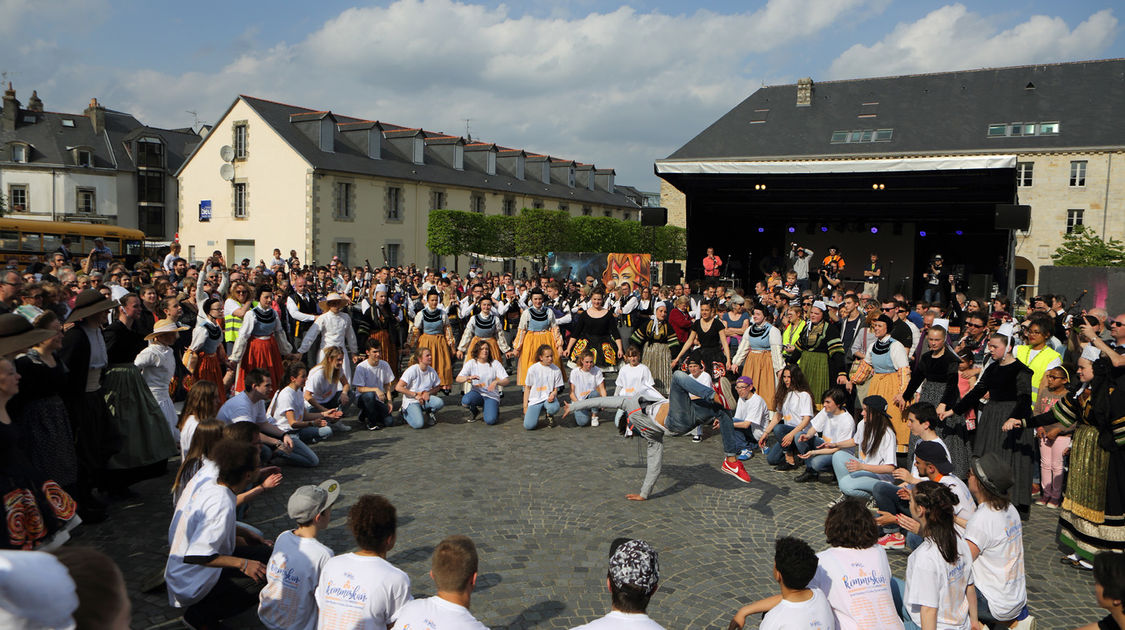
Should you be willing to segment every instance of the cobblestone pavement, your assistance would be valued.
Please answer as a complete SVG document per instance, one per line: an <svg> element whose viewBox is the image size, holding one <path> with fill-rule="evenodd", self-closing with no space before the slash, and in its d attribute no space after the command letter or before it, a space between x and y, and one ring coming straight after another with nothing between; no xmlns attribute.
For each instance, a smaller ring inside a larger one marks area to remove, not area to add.
<svg viewBox="0 0 1125 630"><path fill-rule="evenodd" d="M834 485L792 483L793 473L772 472L760 455L747 463L754 480L747 486L720 472L721 442L716 433L698 445L683 437L667 441L663 474L649 502L627 502L623 495L638 490L644 471L643 440L619 438L610 420L597 427L576 428L571 417L563 426L529 432L522 429L519 391L509 387L498 426L466 422L468 414L457 406L458 397L450 396L436 426L419 431L402 426L375 432L357 430L314 446L323 462L316 470L285 468L283 485L255 501L246 519L272 537L291 526L284 505L295 487L333 477L341 482L344 494L322 541L341 554L354 548L346 526L346 511L361 493L385 494L399 509L398 540L388 559L410 575L415 596L429 596L436 590L428 574L432 546L449 534L467 534L479 545L481 573L471 608L480 621L493 628L568 628L601 616L610 609L605 579L609 541L618 536L642 537L661 552L661 585L648 612L668 629L725 628L738 606L775 592L771 569L773 540L782 535L801 536L817 549L824 548L823 522L827 503L837 495ZM133 628L179 627L179 612L168 605L165 590L142 594L139 585L162 570L167 554L166 534L171 512L169 475L133 486L142 499L114 505L106 523L78 528L75 544L92 545L110 554L124 570L133 603ZM1094 600L1092 576L1062 566L1054 539L1056 512L1036 506L1024 534L1030 605L1041 630L1074 627L1103 616ZM891 551L891 566L899 577L905 573L906 553ZM259 628L252 611L232 621L232 628Z"/></svg>

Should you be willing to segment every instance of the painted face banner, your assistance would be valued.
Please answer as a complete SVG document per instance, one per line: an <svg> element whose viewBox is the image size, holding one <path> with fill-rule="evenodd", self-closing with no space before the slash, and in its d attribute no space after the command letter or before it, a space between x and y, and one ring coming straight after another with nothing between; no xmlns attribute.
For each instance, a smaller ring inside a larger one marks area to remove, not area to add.
<svg viewBox="0 0 1125 630"><path fill-rule="evenodd" d="M560 282L571 280L580 283L586 283L588 277L592 277L595 283L607 284L612 281L616 286L627 285L630 291L650 286L650 254L610 253L589 253L553 252L548 255L546 274Z"/></svg>

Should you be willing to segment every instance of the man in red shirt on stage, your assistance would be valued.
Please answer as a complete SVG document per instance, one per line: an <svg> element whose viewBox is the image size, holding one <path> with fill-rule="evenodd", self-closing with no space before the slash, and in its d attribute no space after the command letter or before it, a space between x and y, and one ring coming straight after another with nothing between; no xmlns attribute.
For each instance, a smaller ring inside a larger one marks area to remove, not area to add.
<svg viewBox="0 0 1125 630"><path fill-rule="evenodd" d="M707 277L720 277L720 268L723 263L722 259L714 254L714 249L709 247L707 250L707 256L703 259L704 275Z"/></svg>

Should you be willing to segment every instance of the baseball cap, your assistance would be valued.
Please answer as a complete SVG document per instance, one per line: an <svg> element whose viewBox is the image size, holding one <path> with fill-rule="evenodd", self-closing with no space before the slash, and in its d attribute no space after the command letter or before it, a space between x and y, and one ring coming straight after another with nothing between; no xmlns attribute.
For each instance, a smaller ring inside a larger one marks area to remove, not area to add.
<svg viewBox="0 0 1125 630"><path fill-rule="evenodd" d="M870 409L882 411L886 410L887 406L887 402L884 397L877 395L869 395L862 400L862 404Z"/></svg>
<svg viewBox="0 0 1125 630"><path fill-rule="evenodd" d="M339 496L340 492L340 485L335 479L329 479L318 486L310 485L299 487L289 498L287 509L289 517L300 523L307 523L313 520L326 509L332 506Z"/></svg>
<svg viewBox="0 0 1125 630"><path fill-rule="evenodd" d="M1011 466L998 453L989 453L981 457L974 458L971 463L971 470L981 484L995 494L999 496L1007 496L1008 491L1014 482Z"/></svg>
<svg viewBox="0 0 1125 630"><path fill-rule="evenodd" d="M659 570L658 553L652 546L643 540L634 539L621 544L611 555L609 565L609 576L614 585L620 588L624 586L631 586L645 590L649 594L654 593L659 581Z"/></svg>
<svg viewBox="0 0 1125 630"><path fill-rule="evenodd" d="M953 473L953 467L944 449L939 443L931 441L920 441L915 448L915 457L931 464L943 475L947 475Z"/></svg>
<svg viewBox="0 0 1125 630"><path fill-rule="evenodd" d="M753 388L754 384L752 377L748 376L741 376L736 380L736 384L744 384L748 387Z"/></svg>

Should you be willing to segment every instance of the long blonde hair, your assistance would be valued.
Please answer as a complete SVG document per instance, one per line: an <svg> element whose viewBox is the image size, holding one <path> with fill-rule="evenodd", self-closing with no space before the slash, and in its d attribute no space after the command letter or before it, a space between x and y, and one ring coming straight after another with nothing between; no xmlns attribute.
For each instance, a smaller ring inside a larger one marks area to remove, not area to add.
<svg viewBox="0 0 1125 630"><path fill-rule="evenodd" d="M339 347L333 346L328 348L324 352L324 357L320 363L322 369L325 376L329 382L334 383L338 380L339 376L336 365L336 360L343 357L343 352Z"/></svg>

